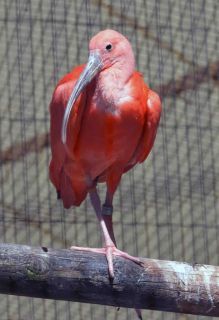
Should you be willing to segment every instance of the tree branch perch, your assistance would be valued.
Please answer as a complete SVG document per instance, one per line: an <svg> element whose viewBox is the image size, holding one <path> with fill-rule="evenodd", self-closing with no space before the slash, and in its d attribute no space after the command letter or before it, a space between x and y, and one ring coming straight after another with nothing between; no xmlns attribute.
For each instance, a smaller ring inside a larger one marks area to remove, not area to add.
<svg viewBox="0 0 219 320"><path fill-rule="evenodd" d="M44 247L38 248L21 245L5 244L0 244L0 293L41 298L84 302L121 307L149 309L212 316L219 316L219 267L198 264L192 265L186 263L148 259L142 259L144 267L139 266L132 262L118 257L114 257L115 277L113 284L109 282L107 262L104 255L72 250L60 250L48 249Z"/></svg>

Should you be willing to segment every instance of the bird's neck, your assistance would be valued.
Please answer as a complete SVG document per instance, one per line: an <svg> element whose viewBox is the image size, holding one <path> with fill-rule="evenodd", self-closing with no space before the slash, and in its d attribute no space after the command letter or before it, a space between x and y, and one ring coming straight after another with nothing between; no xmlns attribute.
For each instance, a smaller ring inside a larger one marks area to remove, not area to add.
<svg viewBox="0 0 219 320"><path fill-rule="evenodd" d="M96 80L96 84L95 97L97 106L103 108L108 108L110 105L110 110L116 107L122 99L126 98L130 95L129 88L129 81L134 71L135 65L134 60L127 63L116 63L111 67L101 71Z"/></svg>

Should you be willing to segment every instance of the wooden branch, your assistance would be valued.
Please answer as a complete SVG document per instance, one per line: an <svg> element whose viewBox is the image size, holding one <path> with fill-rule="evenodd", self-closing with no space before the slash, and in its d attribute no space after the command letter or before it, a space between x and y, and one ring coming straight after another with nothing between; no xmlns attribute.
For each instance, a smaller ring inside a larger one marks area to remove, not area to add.
<svg viewBox="0 0 219 320"><path fill-rule="evenodd" d="M219 316L219 267L168 261L162 261L150 259L142 259L144 267L137 265L130 261L118 257L114 257L115 277L113 283L109 283L107 262L104 255L72 250L58 250L43 248L34 248L27 246L8 244L0 244L0 293L50 299L74 301L121 307L148 309L212 316Z"/></svg>

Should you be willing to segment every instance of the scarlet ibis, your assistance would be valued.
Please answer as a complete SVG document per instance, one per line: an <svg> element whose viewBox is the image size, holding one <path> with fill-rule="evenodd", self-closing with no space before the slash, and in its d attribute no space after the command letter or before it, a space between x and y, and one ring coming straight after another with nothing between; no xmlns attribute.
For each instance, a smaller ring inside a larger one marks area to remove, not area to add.
<svg viewBox="0 0 219 320"><path fill-rule="evenodd" d="M140 72L135 71L135 60L131 45L125 36L113 30L104 30L95 35L89 43L89 56L87 64L75 67L72 71L61 79L55 89L50 106L51 126L50 130L52 157L50 164L50 178L57 191L58 197L62 199L65 209L74 206L79 206L89 193L91 202L101 226L104 242L104 249L98 249L71 247L76 249L93 251L106 254L109 268L109 276L113 279L114 275L113 260L113 255L121 256L140 264L139 259L117 249L112 224L113 204L113 197L123 174L146 159L153 146L159 122L161 110L161 103L158 95L147 87ZM105 201L102 208L96 185L101 182L105 182L107 188Z"/></svg>

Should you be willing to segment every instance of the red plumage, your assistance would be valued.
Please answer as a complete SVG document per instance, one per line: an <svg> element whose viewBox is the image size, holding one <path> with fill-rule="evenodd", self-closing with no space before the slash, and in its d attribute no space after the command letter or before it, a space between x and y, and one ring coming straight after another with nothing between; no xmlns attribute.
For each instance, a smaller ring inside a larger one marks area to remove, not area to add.
<svg viewBox="0 0 219 320"><path fill-rule="evenodd" d="M135 165L145 160L152 148L156 134L161 112L160 100L157 94L148 88L145 84L141 75L135 71L129 81L133 100L119 104L119 112L111 111L99 107L92 99L96 85L95 79L86 87L75 103L73 111L70 116L67 133L67 141L65 146L61 140L61 132L63 116L70 94L75 83L84 68L84 64L75 68L60 80L56 88L50 106L51 124L50 139L51 137L52 159L50 165L50 178L57 190L60 194L65 207L68 208L73 205L78 206L85 198L89 190L97 182L106 182L110 189L115 190L120 180L122 174L130 169Z"/></svg>
<svg viewBox="0 0 219 320"><path fill-rule="evenodd" d="M99 33L91 39L89 46L90 53L87 65L78 66L60 80L54 92L50 106L51 125L50 132L52 155L50 166L50 178L63 202L65 209L74 206L79 206L89 192L91 202L101 226L105 244L104 249L96 249L72 247L79 250L88 250L106 254L109 268L109 276L114 279L113 255L119 255L140 264L141 260L117 249L112 225L113 197L122 175L138 163L144 162L153 146L160 118L161 106L159 96L146 85L141 74L135 71L135 64L133 52L130 43L124 36L113 30L106 30ZM105 202L102 207L96 187L98 182L105 182L107 187ZM137 309L137 313L140 319L142 314Z"/></svg>

